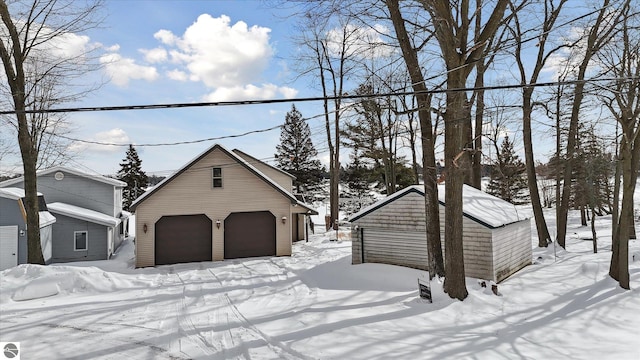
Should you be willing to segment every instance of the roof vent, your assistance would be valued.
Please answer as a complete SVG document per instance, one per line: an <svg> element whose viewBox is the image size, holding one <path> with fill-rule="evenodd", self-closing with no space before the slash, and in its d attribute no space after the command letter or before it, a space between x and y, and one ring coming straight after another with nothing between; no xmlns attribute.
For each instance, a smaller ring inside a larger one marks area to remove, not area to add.
<svg viewBox="0 0 640 360"><path fill-rule="evenodd" d="M59 171L54 174L54 178L59 181L64 179L64 173Z"/></svg>

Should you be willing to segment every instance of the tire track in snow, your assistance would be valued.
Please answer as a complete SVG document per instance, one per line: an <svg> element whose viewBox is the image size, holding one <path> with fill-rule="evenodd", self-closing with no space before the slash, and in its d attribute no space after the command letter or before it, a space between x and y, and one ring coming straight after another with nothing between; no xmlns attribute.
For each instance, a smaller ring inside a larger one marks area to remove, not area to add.
<svg viewBox="0 0 640 360"><path fill-rule="evenodd" d="M100 343L107 343L111 342L118 343L118 349L120 349L117 356L125 358L135 358L141 356L138 352L123 350L123 346L140 346L152 350L156 359L185 360L189 358L178 357L172 354L166 349L154 344L143 341L132 341L128 339L120 339L119 337L115 337L113 334L72 325L68 325L45 323L41 323L42 326L45 326L50 328L72 330L88 334L92 334L92 336L98 336ZM78 359L84 358L79 355ZM94 338L94 341L99 340Z"/></svg>
<svg viewBox="0 0 640 360"><path fill-rule="evenodd" d="M187 285L195 289L190 291L199 292L199 298L204 299L202 295L202 285L188 284L183 280L179 273L175 273L175 274L182 285L182 295L179 302L176 303L177 306L176 313L179 329L179 333L181 334L190 340L208 356L214 355L219 349L211 342L196 328L188 311L187 298ZM190 332L196 335L189 335Z"/></svg>
<svg viewBox="0 0 640 360"><path fill-rule="evenodd" d="M231 340L235 345L235 339L233 334L231 331L231 323L229 320L229 315L237 320L242 326L249 335L260 340L266 344L268 348L272 350L277 357L281 359L296 359L311 360L315 358L303 354L293 349L289 346L273 338L262 331L244 316L226 293L221 296L224 301L225 305L224 309L227 309L226 323L229 327L229 335ZM207 269L219 283L221 287L225 287L216 274L209 269ZM251 359L245 346L241 346L246 358ZM288 276L284 274L285 278Z"/></svg>

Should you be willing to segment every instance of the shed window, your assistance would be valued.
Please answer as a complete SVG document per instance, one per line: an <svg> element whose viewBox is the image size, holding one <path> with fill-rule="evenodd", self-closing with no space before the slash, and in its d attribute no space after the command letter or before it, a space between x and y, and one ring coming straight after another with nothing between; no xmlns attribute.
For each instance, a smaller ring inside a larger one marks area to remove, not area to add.
<svg viewBox="0 0 640 360"><path fill-rule="evenodd" d="M222 186L222 168L218 167L214 167L212 170L213 187L216 188L221 188Z"/></svg>
<svg viewBox="0 0 640 360"><path fill-rule="evenodd" d="M86 231L75 231L74 234L74 251L84 251L88 250L88 232Z"/></svg>
<svg viewBox="0 0 640 360"><path fill-rule="evenodd" d="M48 210L44 196L40 195L38 197L38 210L39 212L48 211ZM22 202L22 205L25 209L26 208L25 203L26 205L26 197L24 197L19 200Z"/></svg>

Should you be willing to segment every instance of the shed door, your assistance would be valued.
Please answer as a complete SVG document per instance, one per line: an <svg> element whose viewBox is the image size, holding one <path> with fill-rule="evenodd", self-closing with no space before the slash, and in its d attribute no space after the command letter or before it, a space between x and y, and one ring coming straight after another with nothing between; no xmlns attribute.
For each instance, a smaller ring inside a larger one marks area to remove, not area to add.
<svg viewBox="0 0 640 360"><path fill-rule="evenodd" d="M0 271L16 266L18 262L18 226L0 226Z"/></svg>
<svg viewBox="0 0 640 360"><path fill-rule="evenodd" d="M193 262L208 261L212 261L212 222L205 214L193 215L164 216L157 221L155 225L155 264L158 265Z"/></svg>
<svg viewBox="0 0 640 360"><path fill-rule="evenodd" d="M426 236L426 232L422 232L369 228L363 228L362 234L363 262L381 263L394 265L398 265L421 269L428 269L427 256L428 250Z"/></svg>
<svg viewBox="0 0 640 360"><path fill-rule="evenodd" d="M263 211L259 212L252 212L232 213L224 220L224 258L227 259L266 256L272 256L276 255L276 220L274 215L268 211Z"/></svg>

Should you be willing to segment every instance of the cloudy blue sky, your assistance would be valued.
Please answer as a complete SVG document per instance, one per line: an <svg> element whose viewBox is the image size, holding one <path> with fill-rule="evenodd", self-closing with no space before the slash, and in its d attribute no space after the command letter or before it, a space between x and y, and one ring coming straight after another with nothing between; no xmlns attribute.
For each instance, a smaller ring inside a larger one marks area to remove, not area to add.
<svg viewBox="0 0 640 360"><path fill-rule="evenodd" d="M297 31L294 18L288 17L292 10L269 8L266 1L160 0L106 0L101 26L84 34L66 38L68 48L96 48L102 68L92 77L106 79L105 84L75 105L88 107L182 103L237 100L288 99L321 96L320 90L310 86L309 78L297 80L294 70L298 50L292 40ZM140 145L191 141L209 138L230 136L281 125L292 103L242 106L71 113L67 116L73 130L68 135L74 138L97 142ZM189 145L137 147L145 172L166 176L212 145L213 140ZM91 173L116 174L127 147L107 146L77 142L70 147L77 155L69 165ZM216 141L229 148L238 148L261 159L272 160L281 131L277 130ZM322 161L326 163L328 156L323 120L320 116L309 121L313 139ZM513 60L507 59L501 64L504 68L491 83L513 83ZM295 103L306 119L322 114L322 103ZM21 172L19 157L12 161L2 161L0 171ZM542 125L537 136L538 142L552 143L548 126ZM516 139L516 150L521 150L518 125L509 136ZM538 146L536 150L549 153L551 148Z"/></svg>
<svg viewBox="0 0 640 360"><path fill-rule="evenodd" d="M106 106L258 99L289 98L318 95L314 89L309 89L306 81L293 82L294 76L290 70L294 49L291 36L295 24L286 18L286 10L266 8L263 1L196 1L106 0L105 20L101 27L86 33L89 42L100 46L101 73L111 80L82 100L81 106ZM68 115L75 129L68 136L99 142L133 144L178 142L238 134L253 130L268 128L281 124L292 104L287 104L127 111L75 113ZM190 145L137 148L145 170L150 173L168 174L214 143L204 142ZM71 165L90 172L116 173L127 148L76 143L71 147L80 154ZM229 148L239 148L259 158L272 158L281 131L274 131L239 138L217 141ZM320 108L311 104L299 104L304 116L314 116ZM322 139L318 120L310 123L318 140ZM321 142L317 147L322 151L323 146Z"/></svg>

